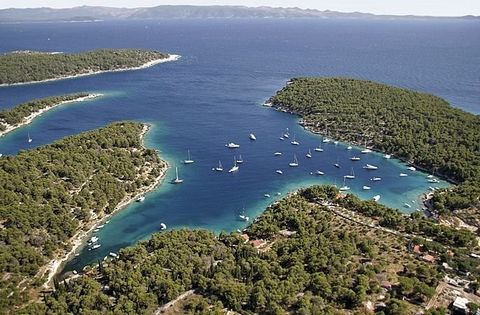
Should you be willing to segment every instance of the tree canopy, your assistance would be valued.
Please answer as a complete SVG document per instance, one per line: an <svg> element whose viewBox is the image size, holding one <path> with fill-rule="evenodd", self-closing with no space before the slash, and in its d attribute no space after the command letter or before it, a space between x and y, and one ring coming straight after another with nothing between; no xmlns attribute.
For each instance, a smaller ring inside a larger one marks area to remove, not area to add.
<svg viewBox="0 0 480 315"><path fill-rule="evenodd" d="M168 58L168 55L157 51L151 51L136 49L103 49L73 54L59 53L48 53L24 51L2 54L0 54L0 84L9 84L29 82L60 78L62 77L88 73L137 67L154 60Z"/></svg>
<svg viewBox="0 0 480 315"><path fill-rule="evenodd" d="M462 184L447 194L437 193L434 203L438 210L478 207L480 200L480 117L452 107L445 100L432 95L363 80L343 78L296 78L269 100L273 106L293 112L303 117L303 124L312 130L322 133L327 133L334 138L363 145L367 144L380 151L392 154L427 171L441 175Z"/></svg>
<svg viewBox="0 0 480 315"><path fill-rule="evenodd" d="M390 280L395 284L395 290L390 292L392 299L387 298L390 310L415 308L412 304L398 301L404 297L410 298L422 303L430 297L441 275L434 267L414 259L406 253L406 240L385 234L381 237L366 227L355 226L333 214L327 208L311 201L321 198L336 198L338 189L328 186L317 186L286 198L271 206L241 235L237 233L221 233L218 237L210 232L202 230L176 230L154 234L151 239L121 250L117 259L103 262L80 277L59 283L55 292L45 298L45 303L30 305L25 312L77 313L81 310L86 313L119 314L147 314L186 291L194 289L198 296L186 303L185 313L200 314L212 304L217 309L225 307L241 314L336 314L335 310L361 311L364 301L382 299L381 281ZM263 240L265 244L255 248L248 240ZM403 252L400 262L396 256L398 252ZM392 246L396 248L396 252L389 250Z"/></svg>
<svg viewBox="0 0 480 315"><path fill-rule="evenodd" d="M114 123L104 128L69 137L49 145L34 149L20 152L15 156L0 157L0 314L8 307L20 301L28 291L22 291L18 284L23 280L34 281L40 267L45 265L49 259L65 251L72 245L68 241L87 221L95 222L104 215L112 212L124 198L151 184L165 166L154 150L144 148L140 136L144 128L142 124L131 122Z"/></svg>
<svg viewBox="0 0 480 315"><path fill-rule="evenodd" d="M0 111L0 131L6 130L6 125L16 125L23 122L25 118L34 113L42 109L59 104L59 103L67 101L71 101L79 98L88 96L88 93L76 93L68 95L55 96L39 99L20 104L10 109Z"/></svg>

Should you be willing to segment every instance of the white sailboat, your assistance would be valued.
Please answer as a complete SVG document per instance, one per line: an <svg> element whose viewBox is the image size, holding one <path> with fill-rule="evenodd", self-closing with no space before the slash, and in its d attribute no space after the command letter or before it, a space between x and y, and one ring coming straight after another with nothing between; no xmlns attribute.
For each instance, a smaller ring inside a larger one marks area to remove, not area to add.
<svg viewBox="0 0 480 315"><path fill-rule="evenodd" d="M187 151L188 157L185 161L184 159L184 164L190 164L194 163L194 160L191 159L190 151L188 149Z"/></svg>
<svg viewBox="0 0 480 315"><path fill-rule="evenodd" d="M338 189L341 191L345 191L350 190L350 187L346 185L345 180L345 176L344 179L343 186Z"/></svg>
<svg viewBox="0 0 480 315"><path fill-rule="evenodd" d="M352 166L351 170L351 174L343 176L345 177L343 178L350 179L355 179L355 176L354 171Z"/></svg>
<svg viewBox="0 0 480 315"><path fill-rule="evenodd" d="M29 132L28 135L28 141L27 139L28 143L31 143L33 140L30 136Z"/></svg>
<svg viewBox="0 0 480 315"><path fill-rule="evenodd" d="M364 185L362 188L364 190L369 190L372 188L369 186Z"/></svg>
<svg viewBox="0 0 480 315"><path fill-rule="evenodd" d="M234 158L234 166L227 172L231 173L236 172L239 170L239 166L237 164L237 160L235 156Z"/></svg>
<svg viewBox="0 0 480 315"><path fill-rule="evenodd" d="M409 175L405 173L400 173L399 176L402 177L406 177Z"/></svg>
<svg viewBox="0 0 480 315"><path fill-rule="evenodd" d="M373 151L367 148L367 140L365 140L365 149L360 152L363 154L371 153Z"/></svg>
<svg viewBox="0 0 480 315"><path fill-rule="evenodd" d="M291 144L294 145L299 145L299 143L300 142L296 141L296 137L294 134L293 141L291 141Z"/></svg>
<svg viewBox="0 0 480 315"><path fill-rule="evenodd" d="M289 137L289 128L286 128L286 131L283 135L283 137L288 139Z"/></svg>
<svg viewBox="0 0 480 315"><path fill-rule="evenodd" d="M377 170L378 168L379 167L369 164L365 164L367 165L363 166L364 169L371 170Z"/></svg>
<svg viewBox="0 0 480 315"><path fill-rule="evenodd" d="M306 155L307 158L312 158L311 150L309 149L308 153Z"/></svg>
<svg viewBox="0 0 480 315"><path fill-rule="evenodd" d="M314 151L319 152L323 152L324 150L321 145L321 143L318 147L314 148Z"/></svg>
<svg viewBox="0 0 480 315"><path fill-rule="evenodd" d="M299 165L296 155L294 153L294 161L290 163L289 164L290 167L298 167Z"/></svg>
<svg viewBox="0 0 480 315"><path fill-rule="evenodd" d="M244 162L242 157L240 154L238 159L236 159L236 163L238 164L242 164Z"/></svg>
<svg viewBox="0 0 480 315"><path fill-rule="evenodd" d="M371 181L381 181L381 178L379 177L375 177L371 178Z"/></svg>
<svg viewBox="0 0 480 315"><path fill-rule="evenodd" d="M178 173L178 167L175 168L176 173L176 177L170 182L173 184L179 184L183 183L183 179L180 179Z"/></svg>
<svg viewBox="0 0 480 315"><path fill-rule="evenodd" d="M328 130L325 125L325 131L324 133L325 135L322 140L323 143L329 143L331 141L328 137Z"/></svg>
<svg viewBox="0 0 480 315"><path fill-rule="evenodd" d="M355 156L354 156L349 159L352 161L358 161L362 158Z"/></svg>
<svg viewBox="0 0 480 315"><path fill-rule="evenodd" d="M223 167L220 160L219 161L218 166L215 168L213 169L218 172L222 172L223 171Z"/></svg>

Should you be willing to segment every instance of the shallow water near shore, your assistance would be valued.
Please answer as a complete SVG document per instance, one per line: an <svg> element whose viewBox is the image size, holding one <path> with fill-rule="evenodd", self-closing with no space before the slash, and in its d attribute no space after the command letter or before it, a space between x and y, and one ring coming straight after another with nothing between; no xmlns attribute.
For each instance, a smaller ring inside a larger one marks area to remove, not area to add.
<svg viewBox="0 0 480 315"><path fill-rule="evenodd" d="M261 106L264 101L285 85L289 78L302 75L347 76L374 80L437 94L458 106L477 113L480 97L478 75L480 71L478 25L467 21L448 22L322 21L301 21L216 20L212 21L179 21L108 23L36 24L2 25L0 36L4 39L0 50L32 49L69 52L104 47L144 47L183 55L180 60L133 72L113 73L40 84L0 88L0 109L34 98L82 91L105 94L102 98L55 108L30 124L0 139L0 154L15 154L20 150L50 143L63 137L103 126L114 121L130 119L153 124L146 138L146 146L160 150L160 156L178 168L185 184L173 186L167 182L174 176L174 169L168 171L165 181L141 203L134 203L111 218L109 223L97 233L101 247L95 251L84 250L66 266L65 270L79 270L85 265L158 232L162 222L170 228L206 228L215 232L236 230L247 225L237 219L242 208L252 218L260 214L268 204L292 191L312 184L335 183L343 186L343 176L349 174L352 166L357 179L346 181L352 192L367 200L379 194L381 203L408 213L419 207L418 197L431 186L446 187L447 183L427 183L426 174L408 171L402 162L384 159L379 153L361 154L358 147L349 152L344 144L324 144L324 153L313 152L322 139L299 126L297 117ZM211 170L221 160L226 171L233 165L233 156L241 153L244 161L237 174L218 173ZM287 127L301 144L294 146L278 139ZM181 165L188 148L196 163L189 165ZM242 145L238 150L227 149L224 144L231 141ZM367 163L378 166L380 170L368 171L361 168ZM300 166L296 168L288 167L296 153ZM249 141L249 132L255 132L258 141ZM360 156L362 161L349 161L353 154ZM324 171L324 176L310 175L317 170ZM381 182L369 181L374 176L383 177ZM312 159L305 158L308 148L312 150ZM26 141L28 132L34 140L30 145ZM370 191L361 190L363 185L372 186ZM275 174L275 169L283 169L284 175ZM338 160L342 167L338 169L332 165ZM284 154L280 157L273 156L276 150ZM399 177L400 172L407 173L409 177Z"/></svg>

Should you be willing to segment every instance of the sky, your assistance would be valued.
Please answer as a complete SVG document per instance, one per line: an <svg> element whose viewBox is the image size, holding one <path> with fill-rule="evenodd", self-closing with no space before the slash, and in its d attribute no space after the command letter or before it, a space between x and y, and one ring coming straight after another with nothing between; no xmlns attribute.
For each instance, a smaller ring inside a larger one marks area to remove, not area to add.
<svg viewBox="0 0 480 315"><path fill-rule="evenodd" d="M351 12L355 11L379 14L387 14L402 15L409 14L420 15L443 16L480 15L480 0L296 0L247 0L243 1L233 0L137 0L133 1L129 0L14 0L0 0L0 8L28 8L41 7L64 8L86 5L96 5L116 7L148 7L169 4L214 5L234 5L257 6L290 7L295 7L346 12Z"/></svg>

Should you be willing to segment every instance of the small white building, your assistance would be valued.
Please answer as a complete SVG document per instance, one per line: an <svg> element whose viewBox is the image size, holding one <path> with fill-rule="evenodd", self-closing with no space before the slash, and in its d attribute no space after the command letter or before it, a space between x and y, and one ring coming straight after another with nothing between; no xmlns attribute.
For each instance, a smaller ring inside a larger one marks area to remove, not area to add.
<svg viewBox="0 0 480 315"><path fill-rule="evenodd" d="M468 312L468 308L467 304L469 303L469 300L465 298L461 297L456 297L456 298L454 301L452 306L454 313L465 314L469 313Z"/></svg>

